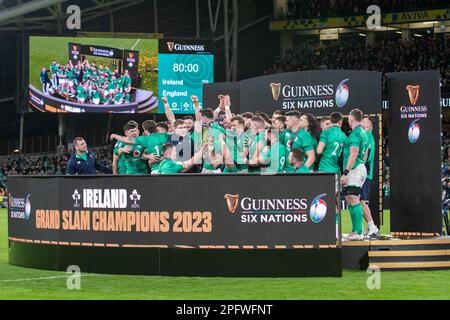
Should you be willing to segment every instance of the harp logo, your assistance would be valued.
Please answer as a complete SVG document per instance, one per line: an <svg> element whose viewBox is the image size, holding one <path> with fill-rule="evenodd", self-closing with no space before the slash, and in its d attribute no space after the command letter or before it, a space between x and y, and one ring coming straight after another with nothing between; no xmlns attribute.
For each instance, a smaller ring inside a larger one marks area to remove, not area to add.
<svg viewBox="0 0 450 320"><path fill-rule="evenodd" d="M228 210L231 214L235 213L237 208L239 204L239 200L240 196L238 195L236 195L226 194L224 197L226 201Z"/></svg>
<svg viewBox="0 0 450 320"><path fill-rule="evenodd" d="M170 52L172 52L174 48L175 43L173 42L167 42L167 45Z"/></svg>
<svg viewBox="0 0 450 320"><path fill-rule="evenodd" d="M272 94L273 99L274 101L278 101L281 91L281 83L271 83L270 86Z"/></svg>
<svg viewBox="0 0 450 320"><path fill-rule="evenodd" d="M408 92L409 98L412 105L416 105L419 97L420 90L420 86L418 85L408 85L407 84L406 89Z"/></svg>

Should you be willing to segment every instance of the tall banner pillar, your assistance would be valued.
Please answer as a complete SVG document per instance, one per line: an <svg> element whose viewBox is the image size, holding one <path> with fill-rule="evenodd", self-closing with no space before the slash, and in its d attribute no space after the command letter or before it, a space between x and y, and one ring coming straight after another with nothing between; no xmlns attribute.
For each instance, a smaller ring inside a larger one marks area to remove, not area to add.
<svg viewBox="0 0 450 320"><path fill-rule="evenodd" d="M433 236L442 233L442 202L441 198L442 190L441 182L442 176L441 123L440 90L440 77L438 71L423 71L421 72L405 72L388 74L388 81L390 112L389 145L390 151L391 201L391 230L393 235L400 236Z"/></svg>

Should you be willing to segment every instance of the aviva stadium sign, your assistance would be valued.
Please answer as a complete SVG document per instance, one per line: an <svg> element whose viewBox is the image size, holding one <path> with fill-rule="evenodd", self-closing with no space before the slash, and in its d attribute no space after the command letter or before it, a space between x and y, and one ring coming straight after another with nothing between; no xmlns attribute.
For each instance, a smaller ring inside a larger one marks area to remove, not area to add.
<svg viewBox="0 0 450 320"><path fill-rule="evenodd" d="M331 28L354 27L362 27L366 26L366 22L368 15L358 15L360 16L324 18L288 20L276 20L270 22L270 28L272 31L295 30L303 30L314 29ZM450 9L439 9L435 10L428 10L403 12L382 14L382 25L388 25L404 23L441 20L450 19Z"/></svg>

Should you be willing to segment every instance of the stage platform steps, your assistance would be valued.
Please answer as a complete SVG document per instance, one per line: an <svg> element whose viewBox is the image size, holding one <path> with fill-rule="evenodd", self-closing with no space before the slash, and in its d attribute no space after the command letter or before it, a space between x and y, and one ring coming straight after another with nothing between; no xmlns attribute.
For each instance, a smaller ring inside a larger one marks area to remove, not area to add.
<svg viewBox="0 0 450 320"><path fill-rule="evenodd" d="M381 240L346 242L342 242L343 254L343 267L351 269L366 269L369 267L376 267L381 270L388 271L423 270L429 270L450 269L450 237L436 237L434 238L411 239Z"/></svg>

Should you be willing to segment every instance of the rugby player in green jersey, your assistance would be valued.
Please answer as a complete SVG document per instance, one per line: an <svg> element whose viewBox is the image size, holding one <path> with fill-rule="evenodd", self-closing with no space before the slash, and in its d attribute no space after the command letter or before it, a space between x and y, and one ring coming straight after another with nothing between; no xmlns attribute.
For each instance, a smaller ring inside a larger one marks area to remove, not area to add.
<svg viewBox="0 0 450 320"><path fill-rule="evenodd" d="M194 138L195 133L193 132L194 126L194 122L192 116L187 116L182 119L184 120L178 119L177 121L173 112L170 107L167 97L162 97L161 99L163 103L165 111L166 116L170 124L173 129L173 133L170 139L171 143L176 146L178 156L177 159L183 161L190 159L195 151L195 147ZM197 173L199 169L198 167L192 167L189 173ZM197 135L197 140L200 141L200 131ZM191 99L194 102L193 98L198 99L195 97L191 97ZM199 103L196 100L195 103Z"/></svg>
<svg viewBox="0 0 450 320"><path fill-rule="evenodd" d="M305 159L305 152L301 149L296 148L292 149L289 155L289 162L293 169L292 173L311 173L310 169L306 166Z"/></svg>
<svg viewBox="0 0 450 320"><path fill-rule="evenodd" d="M147 160L149 165L151 166L151 171L154 175L158 168L158 164L162 155L162 149L163 145L167 143L170 139L171 135L167 133L156 133L156 123L152 120L148 120L143 122L142 126L144 131L143 135L141 136L130 139L129 137L124 137L116 134L112 134L110 138L112 140L116 140L126 144L139 146L145 150L145 152L142 157Z"/></svg>
<svg viewBox="0 0 450 320"><path fill-rule="evenodd" d="M248 147L246 143L245 124L245 120L240 116L236 116L231 119L231 130L227 130L226 139L223 141L227 144L224 147L222 143L222 150L224 150L224 159L225 167L222 173L248 173L248 166L246 161L248 154Z"/></svg>
<svg viewBox="0 0 450 320"><path fill-rule="evenodd" d="M90 95L91 95L92 103L96 104L96 105L100 104L100 93L98 88L95 84L92 88Z"/></svg>
<svg viewBox="0 0 450 320"><path fill-rule="evenodd" d="M126 167L125 160L122 153L127 153L131 152L131 147L119 141L117 141L114 148L112 166L113 174L126 174ZM137 136L138 130L136 130L139 124L130 122L123 126L124 133L127 138L131 139Z"/></svg>
<svg viewBox="0 0 450 320"><path fill-rule="evenodd" d="M143 146L129 143L126 141L134 141L139 135L139 131L137 123L131 120L125 127L130 128L131 132L128 136L123 137L122 141L117 140L127 145L126 149L121 151L128 151L121 154L124 158L125 168L125 174L133 175L142 174L148 174L149 171L148 160L145 153L144 154L145 149Z"/></svg>
<svg viewBox="0 0 450 320"><path fill-rule="evenodd" d="M250 127L252 135L251 140L249 144L249 156L248 167L249 173L257 173L261 172L261 167L266 167L270 161L264 161L265 163L261 163L261 158L264 147L266 147L266 139L265 132L266 124L263 118L259 116L253 116L251 123L251 127Z"/></svg>
<svg viewBox="0 0 450 320"><path fill-rule="evenodd" d="M331 120L330 118L331 125L329 129L323 131L320 136L319 143L317 149L317 154L321 155L319 163L319 171L326 172L341 173L341 167L339 164L339 160L343 150L344 144L347 138L345 134L342 132L341 128L343 120L343 116L340 112L336 112L331 115Z"/></svg>
<svg viewBox="0 0 450 320"><path fill-rule="evenodd" d="M76 96L79 103L84 103L86 98L86 93L85 86L84 82L81 82L77 87L77 94Z"/></svg>
<svg viewBox="0 0 450 320"><path fill-rule="evenodd" d="M58 84L57 77L58 65L56 61L53 61L50 66L50 68L52 79L52 83L55 88Z"/></svg>
<svg viewBox="0 0 450 320"><path fill-rule="evenodd" d="M210 146L205 150L205 155L203 163L202 173L220 173L223 162L223 157L221 147L219 140L220 135L226 135L226 129L214 121L214 111L208 108L201 110L199 104L198 97L192 95L191 99L193 103L195 112L195 119L193 139L194 143L194 149L198 150L202 144L206 143ZM228 113L229 116L232 113Z"/></svg>
<svg viewBox="0 0 450 320"><path fill-rule="evenodd" d="M131 145L131 151L123 154L125 159L126 169L126 174L131 175L149 174L149 168L147 160L144 156L144 152L145 150L143 146L139 145Z"/></svg>
<svg viewBox="0 0 450 320"><path fill-rule="evenodd" d="M345 239L349 241L359 241L364 239L363 230L363 212L360 200L361 188L366 180L367 174L365 163L365 158L368 141L366 132L364 130L362 125L363 113L358 109L353 109L350 113L349 118L349 122L352 132L346 140L343 151L344 157L344 162L343 167L344 171L340 181L343 186L346 200L350 213L353 227L352 233Z"/></svg>
<svg viewBox="0 0 450 320"><path fill-rule="evenodd" d="M272 115L271 122L272 125L274 125L274 121L279 118L282 117L286 116L285 115L284 111L279 110L275 110Z"/></svg>
<svg viewBox="0 0 450 320"><path fill-rule="evenodd" d="M319 123L313 115L309 114L301 115L300 122L300 127L301 129L297 137L293 142L292 148L301 148L306 154L306 159L305 164L309 169L314 170L313 166L315 162L316 158L316 153L317 143L320 136L321 131Z"/></svg>
<svg viewBox="0 0 450 320"><path fill-rule="evenodd" d="M319 168L319 172L329 172L336 173L336 196L338 195L339 187L338 175L341 171L341 166L339 165L339 161L342 154L343 147L347 137L342 131L341 128L343 120L343 115L338 112L331 113L330 121L331 125L328 129L323 131L320 137L317 149L317 153L320 157ZM339 238L339 222L338 207L336 204L336 238ZM336 201L339 201L338 197Z"/></svg>
<svg viewBox="0 0 450 320"><path fill-rule="evenodd" d="M118 89L119 85L118 80L117 80L115 75L114 74L111 78L111 79L108 86L107 91L111 94L115 93Z"/></svg>
<svg viewBox="0 0 450 320"><path fill-rule="evenodd" d="M267 130L265 135L267 143L265 147L263 148L260 162L263 164L268 164L268 167L261 167L261 172L267 174L280 173L284 172L285 167L286 163L286 157L284 145L279 142L279 137L280 137L278 129L271 128L273 129Z"/></svg>
<svg viewBox="0 0 450 320"><path fill-rule="evenodd" d="M125 70L124 73L121 78L121 82L123 90L127 93L130 93L131 89L131 84L132 80L129 74L129 71L127 70Z"/></svg>
<svg viewBox="0 0 450 320"><path fill-rule="evenodd" d="M119 91L118 90L115 94L114 99L114 103L115 105L119 105L122 104L123 100L123 93Z"/></svg>
<svg viewBox="0 0 450 320"><path fill-rule="evenodd" d="M204 149L210 145L207 142L202 148L196 152L192 158L184 162L176 161L177 155L176 148L172 143L167 143L162 147L163 156L162 160L159 165L158 172L160 174L174 174L188 171L193 165L200 163L203 153Z"/></svg>
<svg viewBox="0 0 450 320"><path fill-rule="evenodd" d="M368 229L367 236L371 238L377 238L379 235L379 230L375 224L374 224L369 205L370 197L370 186L373 178L374 162L376 151L376 147L375 140L373 134L373 119L369 116L365 116L363 120L363 126L368 138L368 146L366 154L366 163L367 177L362 188L361 195L361 204L363 211L364 218L368 225Z"/></svg>
<svg viewBox="0 0 450 320"><path fill-rule="evenodd" d="M327 130L331 127L331 118L329 117L322 117L320 120L320 125L322 132L326 131Z"/></svg>
<svg viewBox="0 0 450 320"><path fill-rule="evenodd" d="M284 116L279 116L273 120L272 121L272 128L278 130L279 134L280 132L280 137L279 137L281 140L281 133L283 133L286 128L285 127L286 117ZM280 144L281 142L283 145L283 141L280 140Z"/></svg>
<svg viewBox="0 0 450 320"><path fill-rule="evenodd" d="M299 132L300 128L300 121L301 113L297 111L291 111L286 114L286 123L285 121L286 128L280 135L280 142L285 146L285 150L286 158L288 158L291 150L292 142L294 140L295 136ZM293 172L293 168L288 161L285 167L285 172Z"/></svg>

